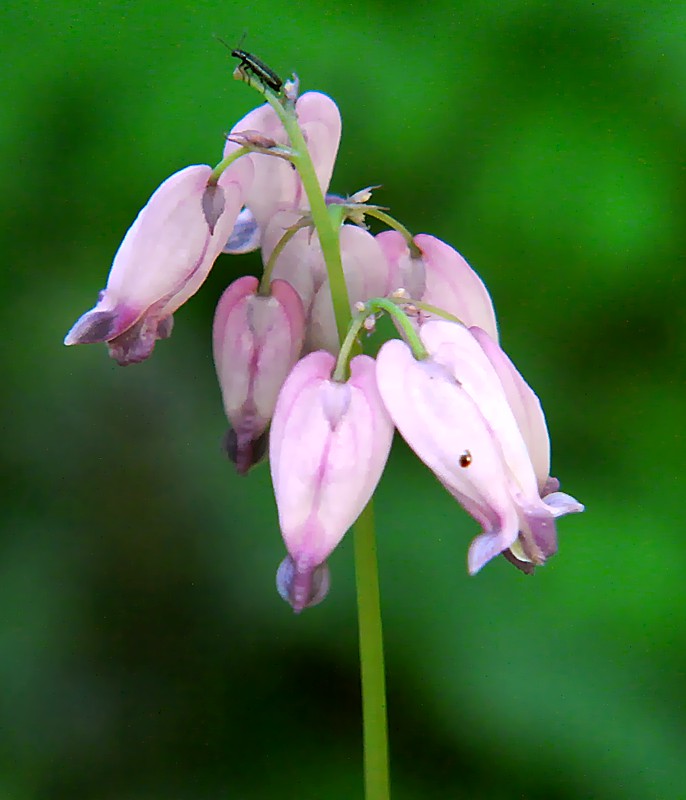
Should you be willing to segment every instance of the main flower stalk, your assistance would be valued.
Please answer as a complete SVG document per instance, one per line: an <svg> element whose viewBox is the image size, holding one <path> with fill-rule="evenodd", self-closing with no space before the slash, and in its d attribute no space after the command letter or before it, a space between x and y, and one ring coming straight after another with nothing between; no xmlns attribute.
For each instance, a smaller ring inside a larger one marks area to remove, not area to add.
<svg viewBox="0 0 686 800"><path fill-rule="evenodd" d="M365 793L367 800L388 800L390 796L387 714L383 638L373 504L371 500L354 525L354 541L361 673L364 739L364 759Z"/></svg>
<svg viewBox="0 0 686 800"><path fill-rule="evenodd" d="M279 117L287 133L294 151L293 162L297 170L309 202L312 219L317 232L323 256L326 264L334 311L339 342L343 341L351 319L349 298L342 265L339 240L340 221L330 214L323 194L321 190L309 152L292 105L285 108L268 90L265 97Z"/></svg>
<svg viewBox="0 0 686 800"><path fill-rule="evenodd" d="M390 800L387 711L382 626L373 503L371 499L353 527L355 556L363 721L365 800ZM343 342L351 322L350 303L342 265L339 240L341 217L326 205L305 140L292 107L285 107L267 90L265 97L276 112L285 128L294 151L293 162L297 169L310 206L310 211L326 265L333 305L339 342Z"/></svg>

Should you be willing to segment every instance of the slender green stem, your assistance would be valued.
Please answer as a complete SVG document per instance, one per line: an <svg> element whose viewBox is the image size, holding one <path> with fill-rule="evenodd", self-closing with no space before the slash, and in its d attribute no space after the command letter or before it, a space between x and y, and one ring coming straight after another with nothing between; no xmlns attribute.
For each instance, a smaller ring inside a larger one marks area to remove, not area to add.
<svg viewBox="0 0 686 800"><path fill-rule="evenodd" d="M232 163L242 156L250 152L248 148L244 147L240 147L234 151L220 161L214 168L211 174L209 181L215 184L223 172Z"/></svg>
<svg viewBox="0 0 686 800"><path fill-rule="evenodd" d="M411 305L430 314L438 316L444 319L464 325L465 323L458 317L434 305L418 301L410 301Z"/></svg>
<svg viewBox="0 0 686 800"><path fill-rule="evenodd" d="M402 310L402 306L421 306L430 311L434 310L434 306L427 306L421 303L416 304L412 301L380 297L368 299L362 309L351 322L348 332L341 346L333 376L334 380L342 381L346 379L347 371L347 363L355 346L355 341L368 316L381 312L385 312L391 316L406 342L410 347L416 359L421 360L429 357L428 352L407 314Z"/></svg>
<svg viewBox="0 0 686 800"><path fill-rule="evenodd" d="M340 252L339 237L340 224L330 215L296 115L283 106L279 100L266 92L265 97L277 114L285 128L295 152L292 159L297 169L309 202L311 215L315 226L326 265L334 310L339 342L343 340L351 318L349 298L344 276Z"/></svg>
<svg viewBox="0 0 686 800"><path fill-rule="evenodd" d="M371 500L354 525L363 716L365 792L366 800L390 800L385 683L381 614L375 539L373 507ZM328 208L316 175L304 138L293 109L265 90L265 97L282 121L294 151L292 160L297 169L309 202L312 219L315 226L326 265L336 322L339 342L344 340L351 318L350 304L341 259L339 233L342 220L340 209ZM351 351L356 346L351 342Z"/></svg>
<svg viewBox="0 0 686 800"><path fill-rule="evenodd" d="M274 248L264 269L260 284L260 294L265 295L269 293L271 281L271 277L276 261L288 242L292 239L298 229L294 227L287 230Z"/></svg>
<svg viewBox="0 0 686 800"><path fill-rule="evenodd" d="M365 215L374 217L383 222L391 228L402 234L406 241L413 257L417 257L421 256L421 250L414 242L413 236L407 228L380 208L370 205L365 210Z"/></svg>
<svg viewBox="0 0 686 800"><path fill-rule="evenodd" d="M364 323L364 321L369 312L365 311L357 315L351 322L346 335L341 345L332 377L333 381L344 382L349 378L349 362L356 351L359 352L357 338Z"/></svg>
<svg viewBox="0 0 686 800"><path fill-rule="evenodd" d="M407 304L407 301L401 302L386 298L373 298L364 305L371 311L383 310L391 316L398 327L403 337L412 350L415 358L420 359L428 358L428 352L424 346L415 328L410 321L406 313L401 310L400 305Z"/></svg>
<svg viewBox="0 0 686 800"><path fill-rule="evenodd" d="M354 525L355 555L361 672L363 715L365 794L366 800L390 800L390 790L385 677L382 627L373 507L371 500Z"/></svg>

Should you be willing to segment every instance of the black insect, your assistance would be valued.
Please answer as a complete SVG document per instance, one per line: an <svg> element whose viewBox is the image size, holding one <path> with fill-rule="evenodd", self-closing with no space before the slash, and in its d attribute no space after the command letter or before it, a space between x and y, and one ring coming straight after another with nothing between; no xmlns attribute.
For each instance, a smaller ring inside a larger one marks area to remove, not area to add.
<svg viewBox="0 0 686 800"><path fill-rule="evenodd" d="M256 76L265 85L277 93L281 91L283 86L283 81L274 71L258 58L250 53L242 49L237 48L231 50L231 55L241 61L239 68Z"/></svg>

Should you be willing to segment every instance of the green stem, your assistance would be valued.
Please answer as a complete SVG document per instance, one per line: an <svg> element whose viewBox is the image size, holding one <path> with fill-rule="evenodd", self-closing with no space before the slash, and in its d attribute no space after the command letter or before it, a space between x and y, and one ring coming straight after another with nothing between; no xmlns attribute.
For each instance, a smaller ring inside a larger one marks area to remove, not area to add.
<svg viewBox="0 0 686 800"><path fill-rule="evenodd" d="M315 226L326 265L334 310L339 342L343 340L351 318L350 305L342 264L339 241L340 222L330 215L309 154L306 143L295 114L281 104L278 99L267 92L265 97L279 117L289 137L294 153L292 160L297 169L309 202L311 216Z"/></svg>
<svg viewBox="0 0 686 800"><path fill-rule="evenodd" d="M363 715L365 791L366 800L390 800L388 757L388 742L382 628L374 527L373 504L370 500L354 526ZM309 202L311 216L317 231L327 271L334 310L339 342L344 340L351 318L350 304L341 259L339 233L342 220L339 209L327 207L301 130L293 110L265 91L265 97L282 121L295 152L292 160L297 169Z"/></svg>
<svg viewBox="0 0 686 800"><path fill-rule="evenodd" d="M441 317L441 318L464 325L465 323L458 317L436 306L419 301L411 301L411 305L430 314Z"/></svg>
<svg viewBox="0 0 686 800"><path fill-rule="evenodd" d="M414 244L412 235L408 229L397 220L388 214L380 208L370 205L365 210L365 215L374 217L383 222L391 228L402 234L409 246L415 248L418 254L422 253Z"/></svg>
<svg viewBox="0 0 686 800"><path fill-rule="evenodd" d="M333 380L341 383L346 381L349 377L349 363L354 354L359 351L357 339L368 312L362 312L355 317L351 322L346 335L341 345L332 377Z"/></svg>
<svg viewBox="0 0 686 800"><path fill-rule="evenodd" d="M347 365L352 352L355 346L355 341L367 317L382 311L390 315L399 329L401 334L411 349L415 358L421 360L428 358L429 354L407 314L402 310L402 306L409 305L422 307L426 310L442 313L439 309L412 301L379 297L368 299L362 309L351 322L348 332L341 346L333 376L333 380L344 381L347 376ZM452 319L459 322L457 318Z"/></svg>
<svg viewBox="0 0 686 800"><path fill-rule="evenodd" d="M244 147L240 147L222 159L214 168L208 182L216 184L223 171L235 161L242 156L250 152L248 148Z"/></svg>
<svg viewBox="0 0 686 800"><path fill-rule="evenodd" d="M400 308L400 304L407 305L406 301L401 303L388 298L373 298L365 304L368 309L376 311L382 310L389 314L399 328L402 335L406 342L410 347L416 359L426 359L429 355L418 334L408 317Z"/></svg>
<svg viewBox="0 0 686 800"><path fill-rule="evenodd" d="M264 295L269 294L271 281L271 275L277 260L286 245L294 236L298 229L294 227L286 231L274 248L264 269L260 284L259 294Z"/></svg>
<svg viewBox="0 0 686 800"><path fill-rule="evenodd" d="M354 525L355 560L356 574L363 715L365 795L366 800L389 800L390 792L385 677L382 627L373 506L371 500Z"/></svg>

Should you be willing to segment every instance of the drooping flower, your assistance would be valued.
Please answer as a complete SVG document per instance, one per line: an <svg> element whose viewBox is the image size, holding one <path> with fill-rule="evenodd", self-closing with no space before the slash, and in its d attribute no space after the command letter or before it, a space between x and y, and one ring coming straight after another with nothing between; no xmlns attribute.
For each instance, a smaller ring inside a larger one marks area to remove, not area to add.
<svg viewBox="0 0 686 800"><path fill-rule="evenodd" d="M270 437L270 465L281 530L288 552L288 558L279 571L279 590L297 612L323 598L322 587L328 586L325 561L371 498L387 460L393 433L393 425L386 412L378 392L373 358L362 355L353 358L350 365L351 376L344 384L331 379L335 360L329 352L319 351L305 357L293 368L280 393L272 422Z"/></svg>
<svg viewBox="0 0 686 800"><path fill-rule="evenodd" d="M519 390L524 379L511 377L508 372L512 362L499 361L503 376L518 390L520 400L518 414L524 427L529 420L528 432L530 451L499 375L474 335L463 325L442 321L429 321L420 328L420 336L431 357L421 360L415 359L409 347L401 340L392 340L382 347L377 359L378 386L385 405L394 422L409 445L472 516L482 525L483 531L472 543L468 556L469 572L475 574L489 559L508 550L521 565L541 564L557 549L555 518L584 508L570 496L541 495L540 483L546 491L548 476L539 480L532 461L532 451L539 469L547 470L542 453L548 446L547 432L535 394Z"/></svg>
<svg viewBox="0 0 686 800"><path fill-rule="evenodd" d="M253 162L255 173L253 183L244 200L245 209L241 213L238 225L225 245L225 253L244 253L259 247L262 234L269 221L278 209L308 209L308 203L298 173L288 161L263 153L252 153L245 157ZM296 101L296 111L322 192L326 193L330 181L341 136L341 117L335 102L326 95L318 92L307 92ZM288 136L274 109L266 104L251 111L235 125L227 138L224 155L229 155L242 145L231 138L246 132L277 145L287 145Z"/></svg>
<svg viewBox="0 0 686 800"><path fill-rule="evenodd" d="M305 351L325 349L332 353L337 353L339 345L327 271L318 236L308 228L302 228L290 239L278 256L272 275L287 280L299 293L305 309L307 330L305 344ZM389 288L389 265L376 238L367 231L355 225L345 224L340 227L339 236L341 257L351 310L357 302L363 302L375 296L385 295ZM296 222L300 215L294 211L281 211L274 215L265 232L262 253L265 264L287 228Z"/></svg>
<svg viewBox="0 0 686 800"><path fill-rule="evenodd" d="M220 299L214 316L213 339L214 359L226 414L233 428L227 437L227 449L240 474L245 474L261 457L261 440L272 416L279 391L287 375L299 357L302 349L305 322L302 304L296 291L286 281L274 280L269 295L258 295L259 280L252 276L243 276L230 285Z"/></svg>
<svg viewBox="0 0 686 800"><path fill-rule="evenodd" d="M477 326L484 329L494 340L499 340L494 309L489 293L480 277L456 250L436 237L426 234L420 234L413 237L414 244L421 250L421 256L413 258L403 236L398 231L384 231L376 237L383 248L391 267L391 291L403 287L412 298L437 307L456 317L467 326ZM424 312L422 318L432 318Z"/></svg>
<svg viewBox="0 0 686 800"><path fill-rule="evenodd" d="M67 345L106 342L112 357L123 365L142 361L150 355L156 340L169 336L172 328L172 314L199 289L220 252L233 226L252 178L252 164L241 158L222 173L216 185L210 182L212 168L206 165L189 166L166 179L153 194L127 233L114 259L106 287L101 293L97 305L78 320L64 339Z"/></svg>

